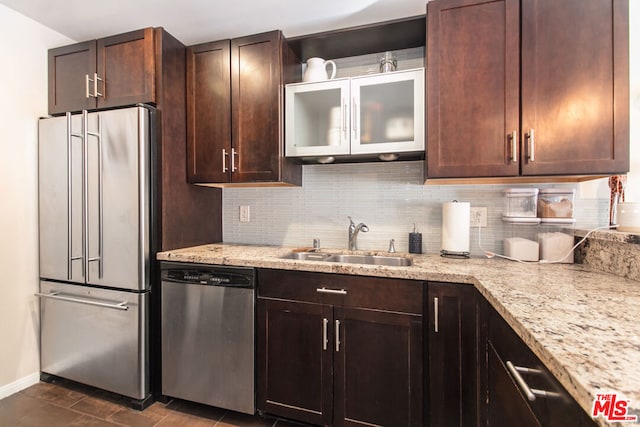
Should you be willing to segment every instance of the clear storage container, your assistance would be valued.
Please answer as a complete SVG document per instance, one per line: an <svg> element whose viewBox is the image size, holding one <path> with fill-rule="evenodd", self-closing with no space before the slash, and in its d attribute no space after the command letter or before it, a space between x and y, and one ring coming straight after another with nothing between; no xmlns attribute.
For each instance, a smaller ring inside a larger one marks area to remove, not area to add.
<svg viewBox="0 0 640 427"><path fill-rule="evenodd" d="M537 216L540 218L574 218L574 203L575 189L546 188L548 189L541 189L539 192L537 204Z"/></svg>
<svg viewBox="0 0 640 427"><path fill-rule="evenodd" d="M515 189L508 189L504 190L504 209L503 216L507 218L535 218L538 194L538 189L534 188L519 188Z"/></svg>

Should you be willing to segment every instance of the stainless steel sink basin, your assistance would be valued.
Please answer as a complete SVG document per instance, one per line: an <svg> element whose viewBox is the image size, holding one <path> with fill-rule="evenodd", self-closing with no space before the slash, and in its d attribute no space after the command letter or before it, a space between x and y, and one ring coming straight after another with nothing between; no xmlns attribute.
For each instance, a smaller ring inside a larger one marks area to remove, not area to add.
<svg viewBox="0 0 640 427"><path fill-rule="evenodd" d="M325 260L329 262L352 263L357 264L381 265L388 266L409 266L412 264L411 259L403 257L389 256L367 255L336 254Z"/></svg>
<svg viewBox="0 0 640 427"><path fill-rule="evenodd" d="M283 258L288 259L308 261L316 261L361 264L375 265L394 266L408 266L412 265L411 259L406 257L396 256L366 255L342 254L337 254L318 252L293 252L284 256Z"/></svg>
<svg viewBox="0 0 640 427"><path fill-rule="evenodd" d="M334 254L329 253L313 252L291 252L282 258L289 259L299 260L316 261L325 261Z"/></svg>

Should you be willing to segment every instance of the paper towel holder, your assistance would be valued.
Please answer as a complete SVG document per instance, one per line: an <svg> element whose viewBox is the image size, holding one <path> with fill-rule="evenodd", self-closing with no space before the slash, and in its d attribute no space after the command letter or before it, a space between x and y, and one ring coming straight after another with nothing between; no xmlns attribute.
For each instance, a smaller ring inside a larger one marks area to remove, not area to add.
<svg viewBox="0 0 640 427"><path fill-rule="evenodd" d="M460 259L466 259L470 258L470 252L456 252L444 250L440 250L440 256L443 257L453 258Z"/></svg>
<svg viewBox="0 0 640 427"><path fill-rule="evenodd" d="M458 251L446 249L441 249L440 254L442 257L446 257L460 259L466 259L470 258L469 245L467 244L465 249L464 246L466 245L453 245L456 246L463 246L455 249L463 249L462 251ZM445 213L444 211L445 205L443 205L443 242L442 246L452 246L450 245L445 245L444 241L445 225L446 222L444 217ZM454 199L450 204L459 204L458 200ZM467 207L467 215L465 221L469 221L468 215L469 215ZM461 203L468 206L468 203ZM466 239L469 238L467 233ZM453 247L449 249L454 249Z"/></svg>

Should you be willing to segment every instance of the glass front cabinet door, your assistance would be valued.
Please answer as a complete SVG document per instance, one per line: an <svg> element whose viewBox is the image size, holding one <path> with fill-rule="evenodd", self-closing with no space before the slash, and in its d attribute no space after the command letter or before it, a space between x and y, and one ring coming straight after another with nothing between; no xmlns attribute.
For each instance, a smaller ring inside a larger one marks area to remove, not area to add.
<svg viewBox="0 0 640 427"><path fill-rule="evenodd" d="M310 157L351 155L360 156L391 153L424 152L424 69L417 69L318 82L286 85L286 155L292 157Z"/></svg>

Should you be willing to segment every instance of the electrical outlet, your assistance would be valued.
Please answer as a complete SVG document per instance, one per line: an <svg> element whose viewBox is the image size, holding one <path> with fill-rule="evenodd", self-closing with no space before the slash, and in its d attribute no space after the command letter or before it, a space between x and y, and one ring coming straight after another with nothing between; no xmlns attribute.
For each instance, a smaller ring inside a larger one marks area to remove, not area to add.
<svg viewBox="0 0 640 427"><path fill-rule="evenodd" d="M250 222L250 206L248 205L240 205L239 210L239 218L240 222Z"/></svg>
<svg viewBox="0 0 640 427"><path fill-rule="evenodd" d="M470 227L487 227L487 223L488 207L472 207L470 210Z"/></svg>

